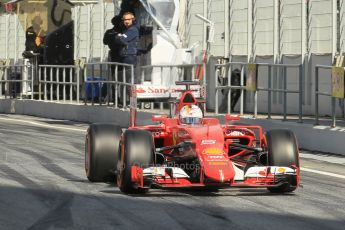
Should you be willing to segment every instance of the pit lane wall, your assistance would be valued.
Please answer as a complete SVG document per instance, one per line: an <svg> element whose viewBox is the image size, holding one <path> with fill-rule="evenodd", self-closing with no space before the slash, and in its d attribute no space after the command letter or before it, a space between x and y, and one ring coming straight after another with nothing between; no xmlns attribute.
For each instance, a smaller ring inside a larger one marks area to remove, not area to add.
<svg viewBox="0 0 345 230"><path fill-rule="evenodd" d="M0 113L7 114L12 114L29 115L48 118L70 120L90 123L99 122L112 122L125 128L129 126L129 112L124 110L109 108L102 106L90 106L70 104L65 104L27 100L5 99L0 100ZM332 128L328 126L315 126L310 123L300 123L285 121L261 119L255 119L243 117L240 122L249 125L260 125L266 130L283 128L290 129L295 133L299 143L300 148L315 151L340 154L345 155L345 128L340 127ZM138 124L145 125L151 122L152 113L148 112L138 112L137 116L138 120ZM224 123L224 117L219 115L219 119Z"/></svg>

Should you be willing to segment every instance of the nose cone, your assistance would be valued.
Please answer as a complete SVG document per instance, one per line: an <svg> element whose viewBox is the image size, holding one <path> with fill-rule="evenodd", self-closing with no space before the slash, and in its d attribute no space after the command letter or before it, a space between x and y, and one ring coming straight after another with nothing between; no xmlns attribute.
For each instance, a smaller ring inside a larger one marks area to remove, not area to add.
<svg viewBox="0 0 345 230"><path fill-rule="evenodd" d="M209 119L209 123L195 127L188 127L184 129L189 135L193 139L197 145L196 149L198 154L199 159L203 167L204 171L205 178L211 179L213 183L214 182L219 183L227 182L231 180L235 177L235 172L232 164L228 157L227 153L224 152L224 136L222 128L217 122L210 120Z"/></svg>
<svg viewBox="0 0 345 230"><path fill-rule="evenodd" d="M204 170L205 178L208 178L215 182L221 182L221 183L230 181L231 180L235 177L235 172L232 164L228 158L224 153L222 149L218 148L206 148L201 155Z"/></svg>
<svg viewBox="0 0 345 230"><path fill-rule="evenodd" d="M228 161L229 162L209 162L205 163L204 168L205 177L208 178L209 178L216 182L221 182L221 183L230 181L234 178L235 174L232 164Z"/></svg>

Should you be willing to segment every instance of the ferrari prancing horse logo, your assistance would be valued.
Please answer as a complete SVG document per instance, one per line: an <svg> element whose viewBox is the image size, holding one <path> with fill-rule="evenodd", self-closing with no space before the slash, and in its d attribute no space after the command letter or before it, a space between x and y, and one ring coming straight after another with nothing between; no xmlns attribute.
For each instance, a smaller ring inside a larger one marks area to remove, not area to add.
<svg viewBox="0 0 345 230"><path fill-rule="evenodd" d="M177 132L173 132L172 135L173 141L173 145L176 145L177 141Z"/></svg>

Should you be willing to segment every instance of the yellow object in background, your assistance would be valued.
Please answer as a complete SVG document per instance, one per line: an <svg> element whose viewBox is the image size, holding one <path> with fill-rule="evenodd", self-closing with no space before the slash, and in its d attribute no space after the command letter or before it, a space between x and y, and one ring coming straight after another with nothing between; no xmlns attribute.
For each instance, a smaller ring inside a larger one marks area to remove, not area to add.
<svg viewBox="0 0 345 230"><path fill-rule="evenodd" d="M247 90L250 91L256 91L257 89L257 65L253 63L251 63L246 65L247 69L246 87Z"/></svg>
<svg viewBox="0 0 345 230"><path fill-rule="evenodd" d="M35 41L36 46L38 47L42 44L43 40L40 36L36 36Z"/></svg>
<svg viewBox="0 0 345 230"><path fill-rule="evenodd" d="M340 98L344 98L344 68L342 67L337 67L333 66L332 69L332 77L331 75L332 81L332 97Z"/></svg>
<svg viewBox="0 0 345 230"><path fill-rule="evenodd" d="M42 30L43 29L40 29L35 39L35 43L38 48L43 42L43 40L41 36L40 37Z"/></svg>

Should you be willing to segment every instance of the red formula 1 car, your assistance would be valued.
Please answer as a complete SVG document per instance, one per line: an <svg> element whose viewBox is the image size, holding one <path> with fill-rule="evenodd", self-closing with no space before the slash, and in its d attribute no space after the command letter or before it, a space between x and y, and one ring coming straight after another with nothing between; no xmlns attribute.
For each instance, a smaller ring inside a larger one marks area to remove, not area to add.
<svg viewBox="0 0 345 230"><path fill-rule="evenodd" d="M92 124L87 131L85 149L85 168L88 179L93 182L99 182L108 180L116 175L118 186L122 192L129 193L146 192L150 188L203 187L214 189L232 187L263 187L274 193L292 192L298 187L300 179L299 156L297 141L293 132L286 130L271 130L264 133L260 126L251 126L230 124L235 120L239 120L238 116L225 115L226 124L220 124L219 119L203 117L204 101L195 98L190 87L195 82L182 82L186 87L179 100L175 101L175 115L169 117L165 115L155 115L151 118L157 124L144 126L132 126L123 132L120 127L112 124Z"/></svg>

